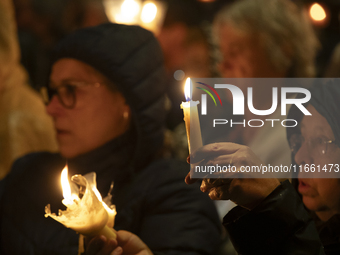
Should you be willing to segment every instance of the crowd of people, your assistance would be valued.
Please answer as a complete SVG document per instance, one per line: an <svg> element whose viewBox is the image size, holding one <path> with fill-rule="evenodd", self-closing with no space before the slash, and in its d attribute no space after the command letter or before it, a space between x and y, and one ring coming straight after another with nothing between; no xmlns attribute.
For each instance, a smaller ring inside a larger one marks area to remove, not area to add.
<svg viewBox="0 0 340 255"><path fill-rule="evenodd" d="M108 23L98 1L88 1L83 5L74 0L66 6L83 6L82 21L68 30L64 27L62 35L51 47L48 65L42 69L39 82L48 74L48 83L44 86L47 107L32 87L37 88L40 84L27 85L35 81L35 76L29 75L20 62L20 52L16 24L22 28L26 24L15 15L12 0L5 0L0 3L0 189L0 254L75 254L83 252L88 255L216 254L220 255L245 254L340 254L340 180L337 176L340 163L340 122L339 109L340 85L338 79L321 80L307 88L312 98L303 105L291 105L286 118L295 120L299 125L285 128L251 128L240 125L221 134L214 134L212 141L204 140L206 144L187 157L190 164L234 166L238 171L226 173L215 178L195 179L191 177L189 164L176 156L176 150L183 150L167 143L173 138L165 136L167 128L176 129L180 112L171 97L177 90L169 89L169 74L178 67L198 75L211 76L218 72L222 78L312 78L316 75L315 60L320 44L303 8L289 0L240 0L228 5L217 13L211 28L212 36L205 38L204 29L169 18L158 37L140 26ZM117 212L114 227L116 239L96 234L86 236L84 243L77 233L49 217L44 217L44 206L51 204L52 211L63 208L63 196L59 181L61 171L66 164L70 175L96 172L98 192L104 197L108 191ZM263 178L244 174L238 170L243 166L261 166L265 164L332 167L335 175L306 174L298 173L285 180L270 176ZM269 109L272 104L271 90L281 84L264 83L254 88L253 103L257 109ZM280 119L281 111L279 107L271 116L258 116L246 109L244 119ZM213 61L209 55L211 37L216 40L219 60L214 71ZM212 200L229 200L237 204L231 210L216 206ZM196 52L201 52L202 68L198 69L192 66ZM18 16L24 5L25 1L14 1ZM234 249L221 249L226 240L231 240ZM217 210L225 216L221 224ZM248 85L240 88L246 95ZM226 97L232 106L231 97L227 93ZM302 107L310 114L303 114ZM167 115L170 106L172 114Z"/></svg>

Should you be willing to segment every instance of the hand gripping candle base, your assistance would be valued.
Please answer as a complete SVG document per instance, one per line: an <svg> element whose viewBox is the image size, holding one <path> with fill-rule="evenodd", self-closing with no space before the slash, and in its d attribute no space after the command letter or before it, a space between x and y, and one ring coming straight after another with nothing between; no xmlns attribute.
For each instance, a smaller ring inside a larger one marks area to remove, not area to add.
<svg viewBox="0 0 340 255"><path fill-rule="evenodd" d="M202 147L202 141L200 125L197 106L199 103L199 101L192 101L191 98L191 79L187 78L184 91L185 91L185 94L186 102L182 102L181 107L183 109L185 125L186 125L187 138L188 140L189 154L194 151L201 147Z"/></svg>
<svg viewBox="0 0 340 255"><path fill-rule="evenodd" d="M115 206L106 203L102 201L102 198L96 186L96 173L92 172L84 176L80 175L74 175L71 179L73 183L68 183L68 175L67 166L62 170L61 179L64 199L61 202L67 207L65 211L59 209L58 216L54 213L51 213L50 205L48 204L45 208L45 217L51 216L50 217L68 227L85 236L90 236L103 235L108 238L116 238L116 235L113 229L114 220L116 213ZM108 200L106 197L104 200L111 201L111 194Z"/></svg>

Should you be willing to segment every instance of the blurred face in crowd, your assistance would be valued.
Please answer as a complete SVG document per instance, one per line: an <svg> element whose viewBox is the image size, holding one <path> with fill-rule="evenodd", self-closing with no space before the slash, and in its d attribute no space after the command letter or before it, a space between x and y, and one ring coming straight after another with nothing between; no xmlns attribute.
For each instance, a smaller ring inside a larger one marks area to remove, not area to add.
<svg viewBox="0 0 340 255"><path fill-rule="evenodd" d="M229 78L257 78L284 77L285 73L277 70L269 58L262 41L260 39L259 35L241 30L229 23L225 23L218 31L219 43L221 54L221 62L219 63L219 67L222 77ZM258 109L268 109L271 105L272 91L270 83L263 83L262 86L257 85L255 89L253 98L254 102L254 106ZM247 92L247 88L250 84L246 82L240 83L237 85L245 95ZM232 100L231 92L226 95L231 102Z"/></svg>
<svg viewBox="0 0 340 255"><path fill-rule="evenodd" d="M262 42L260 40L259 35L243 31L234 27L232 24L227 23L222 26L221 27L218 32L219 42L222 58L220 65L220 71L223 77L234 78L250 78L273 77L284 77L284 74L276 70L268 57Z"/></svg>
<svg viewBox="0 0 340 255"><path fill-rule="evenodd" d="M47 107L48 114L52 116L57 133L57 138L61 154L68 159L90 151L101 146L116 137L124 133L128 129L129 123L130 109L121 93L117 91L113 92L107 87L107 79L100 73L89 65L77 60L68 58L64 58L56 62L53 66L50 78L50 87L54 89L59 89L59 95L64 95L62 100L56 94L52 97L50 102ZM70 105L73 101L73 106Z"/></svg>
<svg viewBox="0 0 340 255"><path fill-rule="evenodd" d="M301 123L301 133L304 141L295 156L295 160L298 165L313 164L316 166L320 165L321 169L326 164L329 170L328 164L340 164L340 149L334 142L334 135L332 130L326 119L310 104L307 108L313 116L305 116ZM326 221L335 214L340 212L340 182L338 178L327 179L325 178L302 178L307 176L304 176L300 173L298 190L303 198L303 202L307 208L315 212L321 220Z"/></svg>

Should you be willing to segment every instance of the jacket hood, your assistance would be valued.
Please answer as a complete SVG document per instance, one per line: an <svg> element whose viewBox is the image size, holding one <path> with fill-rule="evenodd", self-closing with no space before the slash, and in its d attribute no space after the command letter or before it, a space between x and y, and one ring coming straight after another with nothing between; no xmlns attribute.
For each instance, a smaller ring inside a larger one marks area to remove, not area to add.
<svg viewBox="0 0 340 255"><path fill-rule="evenodd" d="M163 144L164 129L165 123L165 83L166 77L163 65L163 59L161 49L158 42L152 33L138 26L132 26L109 23L94 27L81 29L68 36L58 44L54 52L53 63L62 58L73 58L88 64L96 69L108 78L121 92L124 96L131 109L133 126L137 134L137 144L134 157L134 164L139 166L147 164Z"/></svg>

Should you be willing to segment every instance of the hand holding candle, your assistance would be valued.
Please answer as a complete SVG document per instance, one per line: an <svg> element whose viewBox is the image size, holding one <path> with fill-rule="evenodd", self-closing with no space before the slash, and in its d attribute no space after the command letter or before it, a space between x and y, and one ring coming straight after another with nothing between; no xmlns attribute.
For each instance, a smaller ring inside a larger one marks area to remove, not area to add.
<svg viewBox="0 0 340 255"><path fill-rule="evenodd" d="M108 238L116 238L116 234L113 230L113 225L116 212L114 206L110 207L103 202L101 196L96 187L96 174L93 172L84 176L80 175L74 175L72 178L72 187L68 181L67 166L62 170L61 179L64 198L62 202L67 208L65 211L59 210L58 217L55 213L51 213L50 205L45 206L45 217L51 216L55 220L85 236L105 235Z"/></svg>
<svg viewBox="0 0 340 255"><path fill-rule="evenodd" d="M202 141L200 125L197 106L199 103L199 101L192 101L191 88L191 79L187 78L185 85L184 91L185 93L186 102L182 102L181 107L183 109L185 125L186 125L187 138L188 140L189 154L194 151L201 147L202 147Z"/></svg>

